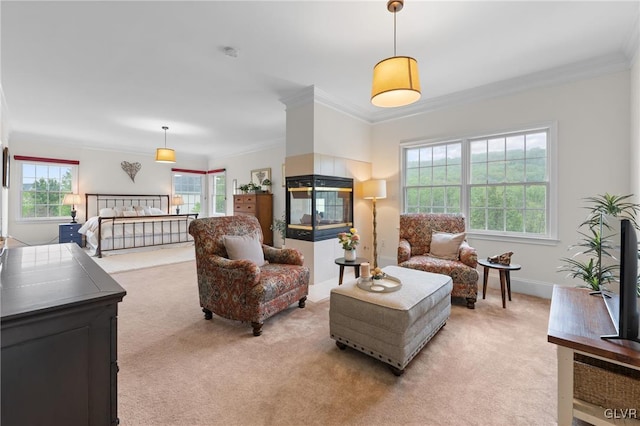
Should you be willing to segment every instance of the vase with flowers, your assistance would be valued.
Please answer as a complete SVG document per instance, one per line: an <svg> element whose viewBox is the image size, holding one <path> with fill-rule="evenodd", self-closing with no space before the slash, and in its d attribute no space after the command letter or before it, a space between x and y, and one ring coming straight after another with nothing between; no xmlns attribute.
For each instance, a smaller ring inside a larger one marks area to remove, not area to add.
<svg viewBox="0 0 640 426"><path fill-rule="evenodd" d="M346 261L355 261L356 257L356 246L360 243L360 238L358 234L356 228L350 228L349 232L342 232L338 234L338 238L339 242L344 250L344 257Z"/></svg>

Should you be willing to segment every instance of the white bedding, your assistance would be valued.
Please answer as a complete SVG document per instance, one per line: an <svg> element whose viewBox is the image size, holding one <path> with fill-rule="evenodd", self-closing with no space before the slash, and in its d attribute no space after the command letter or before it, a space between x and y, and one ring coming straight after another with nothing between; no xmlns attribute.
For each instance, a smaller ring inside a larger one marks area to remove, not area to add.
<svg viewBox="0 0 640 426"><path fill-rule="evenodd" d="M144 217L121 217L114 220L107 218L102 218L102 229L100 234L102 241L100 250L110 250L182 242L189 240L188 227L190 220L169 215L165 217L160 216ZM87 244L95 250L98 246L98 237L99 217L95 216L88 219L78 232L85 235Z"/></svg>

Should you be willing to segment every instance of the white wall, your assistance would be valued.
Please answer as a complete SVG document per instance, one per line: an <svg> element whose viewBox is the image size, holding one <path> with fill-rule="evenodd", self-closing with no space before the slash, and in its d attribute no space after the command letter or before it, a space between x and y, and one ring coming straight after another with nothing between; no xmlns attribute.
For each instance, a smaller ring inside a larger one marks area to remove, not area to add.
<svg viewBox="0 0 640 426"><path fill-rule="evenodd" d="M557 271L561 258L568 254L567 247L577 241L576 227L584 218L582 198L604 192L626 194L630 192L630 94L629 71L613 74L557 86L532 90L517 94L439 110L375 125L373 131L373 175L388 180L388 198L379 202L378 222L383 224L378 231L378 241L385 245L381 249L382 265L396 262L400 205L399 155L401 142L480 134L543 122L558 121L558 221L559 241L552 245L537 245L500 241L470 240L481 258L513 250L513 261L522 265L522 270L512 274L512 284L515 291L550 297L552 283L576 285Z"/></svg>
<svg viewBox="0 0 640 426"><path fill-rule="evenodd" d="M11 140L11 156L19 155L80 161L78 172L78 190L83 199L85 193L151 194L170 194L172 190L171 171L172 167L199 170L207 170L206 159L202 156L188 156L177 152L177 162L173 164L163 164L154 162L155 152L143 155L104 150L82 149L57 143L44 144L31 142L27 140ZM11 187L9 193L9 227L11 236L29 245L38 244L57 243L59 221L17 221L19 205L19 169L15 160L11 169ZM140 162L142 166L133 182L121 167L121 161ZM78 211L77 220L81 222L85 220L84 204L76 207Z"/></svg>
<svg viewBox="0 0 640 426"><path fill-rule="evenodd" d="M238 186L250 182L251 178L251 170L267 168L271 168L271 180L273 184L271 190L273 194L273 208L274 218L280 218L285 211L285 189L282 185L283 181L282 170L282 166L285 161L285 144L284 141L264 150L257 151L241 155L219 158L214 160L209 163L209 169L225 168L227 181L227 215L233 215L233 187L232 182L236 178ZM282 242L277 232L274 235L274 245L280 246Z"/></svg>

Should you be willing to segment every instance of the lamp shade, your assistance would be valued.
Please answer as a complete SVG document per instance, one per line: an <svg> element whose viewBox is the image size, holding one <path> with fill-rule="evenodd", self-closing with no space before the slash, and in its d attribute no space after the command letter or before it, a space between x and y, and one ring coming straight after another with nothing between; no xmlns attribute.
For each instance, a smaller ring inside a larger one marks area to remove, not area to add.
<svg viewBox="0 0 640 426"><path fill-rule="evenodd" d="M381 179L379 180L371 180L363 182L363 199L381 199L386 198L386 180Z"/></svg>
<svg viewBox="0 0 640 426"><path fill-rule="evenodd" d="M157 162L164 163L175 163L176 161L175 151L173 149L165 148L157 148L156 153L156 157L155 161Z"/></svg>
<svg viewBox="0 0 640 426"><path fill-rule="evenodd" d="M81 203L81 199L79 194L65 194L64 198L63 199L63 205L78 205Z"/></svg>
<svg viewBox="0 0 640 426"><path fill-rule="evenodd" d="M373 105L381 107L395 107L407 105L415 102L419 100L421 96L421 91L417 61L413 58L404 56L394 56L383 60L376 64L373 71L373 79L371 97L371 101Z"/></svg>
<svg viewBox="0 0 640 426"><path fill-rule="evenodd" d="M172 203L175 207L176 206L184 204L183 199L181 195L174 195L172 198Z"/></svg>

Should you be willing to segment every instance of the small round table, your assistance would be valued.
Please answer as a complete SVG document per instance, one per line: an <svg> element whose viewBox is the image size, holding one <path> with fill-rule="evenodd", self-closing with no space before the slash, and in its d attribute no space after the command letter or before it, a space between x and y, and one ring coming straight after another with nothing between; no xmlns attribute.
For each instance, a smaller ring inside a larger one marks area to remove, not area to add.
<svg viewBox="0 0 640 426"><path fill-rule="evenodd" d="M506 308L505 293L505 285L508 292L508 298L511 302L510 273L510 271L521 270L521 265L512 263L508 265L505 265L497 263L492 263L483 259L479 259L477 263L484 267L483 286L483 299L485 299L489 269L495 269L499 271L503 309Z"/></svg>
<svg viewBox="0 0 640 426"><path fill-rule="evenodd" d="M336 264L340 265L339 285L341 285L343 281L343 277L344 271L345 266L349 266L354 267L355 278L359 278L360 274L360 264L368 262L368 259L359 257L352 261L345 260L345 258L341 257L334 260Z"/></svg>

